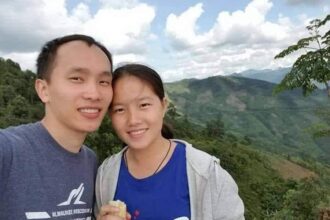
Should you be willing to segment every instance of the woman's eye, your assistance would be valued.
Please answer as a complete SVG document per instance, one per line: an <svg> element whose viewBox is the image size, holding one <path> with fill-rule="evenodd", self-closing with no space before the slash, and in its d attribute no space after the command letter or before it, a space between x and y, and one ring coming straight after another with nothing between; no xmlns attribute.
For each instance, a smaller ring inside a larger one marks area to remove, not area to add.
<svg viewBox="0 0 330 220"><path fill-rule="evenodd" d="M112 110L114 111L112 112L117 113L121 113L125 110L122 108L116 108Z"/></svg>
<svg viewBox="0 0 330 220"><path fill-rule="evenodd" d="M141 106L142 108L146 108L152 104L148 103L142 103Z"/></svg>

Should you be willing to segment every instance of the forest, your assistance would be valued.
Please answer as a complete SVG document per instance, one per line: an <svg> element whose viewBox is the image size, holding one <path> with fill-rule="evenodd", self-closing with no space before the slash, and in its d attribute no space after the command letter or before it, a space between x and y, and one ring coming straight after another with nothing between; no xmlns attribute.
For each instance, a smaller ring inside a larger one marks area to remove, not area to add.
<svg viewBox="0 0 330 220"><path fill-rule="evenodd" d="M327 158L320 155L308 156L294 150L299 144L303 142L302 137L286 147L282 147L280 142L270 148L263 144L258 143L258 140L246 134L242 135L228 127L229 120L225 114L216 114L212 117L202 117L203 123L201 123L201 116L193 112L187 114L181 104L186 103L185 99L189 100L189 93L184 97L177 99L172 86L172 92L167 93L171 102L166 115L166 121L173 129L175 138L185 139L197 147L219 158L223 167L233 176L239 186L239 193L244 202L246 219L277 219L298 220L319 219L322 212L330 209L330 167ZM282 58L291 53L308 46L312 41L318 41L320 47L303 55L298 59L284 79L274 89L274 95L289 89L287 95L291 95L290 91L299 88L303 95L307 96L319 91L314 82L325 83L324 97L329 97L322 100L328 104L330 99L329 87L330 75L329 67L330 49L330 30L322 36L316 31L330 19L330 14L323 20L314 19L308 27L311 31L311 36L301 40L280 53L275 59ZM43 117L43 105L35 93L34 88L35 73L28 70L23 71L18 63L9 59L0 58L0 128L38 121ZM89 135L85 143L97 153L100 163L108 156L119 151L123 145L112 130L110 119L106 117L97 131ZM314 139L329 137L330 133L329 108L323 108L322 112L314 111L307 113L312 116L320 117L323 122L322 126L304 127ZM188 87L182 87L187 81L174 85L186 91ZM322 144L324 152L329 152L329 144ZM214 84L214 92L223 89ZM298 118L291 124L298 124L298 120L303 120ZM301 144L301 150L306 147ZM275 151L276 146L281 150ZM265 85L258 81L259 85ZM203 106L209 106L205 102ZM199 113L204 114L207 110ZM227 78L225 80L234 81ZM171 89L170 85L166 87Z"/></svg>
<svg viewBox="0 0 330 220"><path fill-rule="evenodd" d="M240 195L244 202L246 219L316 219L322 209L330 206L330 197L329 193L330 183L330 168L314 159L304 160L298 157L284 157L268 151L253 147L249 136L239 137L227 130L221 118L209 119L203 126L192 122L187 116L179 113L175 105L171 103L166 116L166 122L172 126L176 138L186 139L201 149L220 158L221 164L234 178L238 183ZM4 128L10 126L37 121L43 117L43 106L34 90L35 74L28 70L22 71L19 65L12 60L0 58L0 127ZM98 131L89 135L85 143L97 152L100 163L109 155L121 149L122 144L113 132L110 120L107 116ZM292 175L288 178L282 175L280 169L276 168L274 161L290 161L309 171L308 175L303 178Z"/></svg>

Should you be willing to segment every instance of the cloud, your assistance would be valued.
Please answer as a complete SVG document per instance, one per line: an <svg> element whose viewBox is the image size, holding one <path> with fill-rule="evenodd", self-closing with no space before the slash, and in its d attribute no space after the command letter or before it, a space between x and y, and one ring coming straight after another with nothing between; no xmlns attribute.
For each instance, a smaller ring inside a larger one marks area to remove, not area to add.
<svg viewBox="0 0 330 220"><path fill-rule="evenodd" d="M196 21L203 14L202 4L200 3L189 9L178 16L172 14L168 16L166 26L166 32L171 40L174 47L179 49L192 47L193 46L215 46L227 44L240 44L267 43L273 41L279 41L285 39L287 35L285 28L279 24L268 22L264 20L267 13L272 8L272 3L268 0L254 0L246 7L244 11L236 11L231 14L228 12L223 12L219 13L217 20L212 28L208 32L199 34L197 32Z"/></svg>
<svg viewBox="0 0 330 220"><path fill-rule="evenodd" d="M277 21L269 22L266 17L273 5L270 0L254 0L243 10L238 10L231 13L224 11L219 13L216 20L211 28L203 33L199 33L196 22L203 12L203 5L200 3L188 9L180 15L171 14L167 19L166 32L171 42L173 55L176 65L173 69L165 71L163 77L166 81L174 78L202 78L212 75L223 75L250 69L274 68L292 64L294 56L285 60L274 60L274 56L281 50L294 43L299 39L308 35L304 24L299 25L293 24L289 18L279 15ZM182 76L186 73L186 77Z"/></svg>
<svg viewBox="0 0 330 220"><path fill-rule="evenodd" d="M192 7L191 7L185 12L178 16L171 14L168 16L166 24L166 31L168 35L172 40L173 45L180 49L189 47L195 44L201 43L207 39L207 35L198 35L194 32L198 29L196 26L196 22L203 12L202 8L203 4L199 3Z"/></svg>
<svg viewBox="0 0 330 220"><path fill-rule="evenodd" d="M45 42L57 37L74 33L84 33L92 36L110 49L113 54L122 56L134 54L137 59L141 59L147 48L147 42L156 38L154 33L151 33L150 26L155 16L155 9L151 6L139 2L134 0L116 1L112 0L100 0L100 7L92 14L88 5L90 2L85 0L73 6L69 11L66 6L69 3L65 0L48 1L50 0L29 0L28 2L20 0L0 0L0 28L1 32L0 43L0 52L3 57L9 57L19 59L25 63L22 66L34 67L35 59L31 54L36 54ZM29 66L26 59L31 58Z"/></svg>
<svg viewBox="0 0 330 220"><path fill-rule="evenodd" d="M126 8L130 8L134 7L139 4L138 0L99 0L102 5L102 7L108 7L116 9Z"/></svg>
<svg viewBox="0 0 330 220"><path fill-rule="evenodd" d="M83 28L83 32L87 34L91 34L95 36L116 54L135 53L144 53L147 47L147 40L153 36L150 32L150 26L155 16L155 9L149 5L143 4L139 4L131 8L117 8L115 9L108 6L98 10L94 17L84 24Z"/></svg>
<svg viewBox="0 0 330 220"><path fill-rule="evenodd" d="M4 52L32 52L39 49L44 42L61 34L65 34L70 32L74 32L81 25L78 20L70 18L66 9L65 8L65 0L52 1L42 0L30 0L28 4L27 4L20 0L2 0L0 3L0 28L1 32L0 45L0 50Z"/></svg>
<svg viewBox="0 0 330 220"><path fill-rule="evenodd" d="M286 3L290 5L298 5L302 4L311 5L311 6L313 5L322 4L326 2L328 0L286 0Z"/></svg>
<svg viewBox="0 0 330 220"><path fill-rule="evenodd" d="M36 66L35 64L37 56L38 55L37 52L22 53L18 53L14 52L12 53L4 54L0 54L0 56L6 59L10 59L14 61L15 62L19 63L20 66L22 70L28 69L35 72L36 70Z"/></svg>

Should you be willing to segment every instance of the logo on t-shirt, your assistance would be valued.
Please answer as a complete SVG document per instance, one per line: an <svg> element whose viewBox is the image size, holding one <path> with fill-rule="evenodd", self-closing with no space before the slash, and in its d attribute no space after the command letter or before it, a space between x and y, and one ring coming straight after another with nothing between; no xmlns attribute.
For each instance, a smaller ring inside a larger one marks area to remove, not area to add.
<svg viewBox="0 0 330 220"><path fill-rule="evenodd" d="M80 200L81 197L84 191L84 187L82 182L79 187L76 189L74 189L71 191L67 200L63 202L58 204L57 206L63 206L70 205L72 201L73 200L74 200L73 204L86 204L85 202L81 201Z"/></svg>
<svg viewBox="0 0 330 220"><path fill-rule="evenodd" d="M29 219L47 219L60 217L64 217L64 216L72 218L73 215L76 215L87 214L91 216L84 218L80 218L78 219L89 220L91 219L92 208L89 207L85 208L77 208L71 209L67 207L66 206L65 210L59 210L48 212L43 211L41 212L25 212L26 218ZM84 185L85 184L81 183L78 188L71 190L71 191L66 201L57 204L57 206L62 207L62 206L77 205L86 204L86 202L81 201L81 198L83 194L84 190Z"/></svg>

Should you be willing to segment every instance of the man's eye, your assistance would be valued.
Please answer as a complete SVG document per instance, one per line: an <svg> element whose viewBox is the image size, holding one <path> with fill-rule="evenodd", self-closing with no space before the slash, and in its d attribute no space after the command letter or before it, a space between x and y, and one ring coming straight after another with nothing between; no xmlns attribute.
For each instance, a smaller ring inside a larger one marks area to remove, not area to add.
<svg viewBox="0 0 330 220"><path fill-rule="evenodd" d="M81 82L84 80L80 77L70 77L69 79L72 81L77 82Z"/></svg>
<svg viewBox="0 0 330 220"><path fill-rule="evenodd" d="M112 84L111 83L110 81L100 81L100 84L104 86L108 86Z"/></svg>

